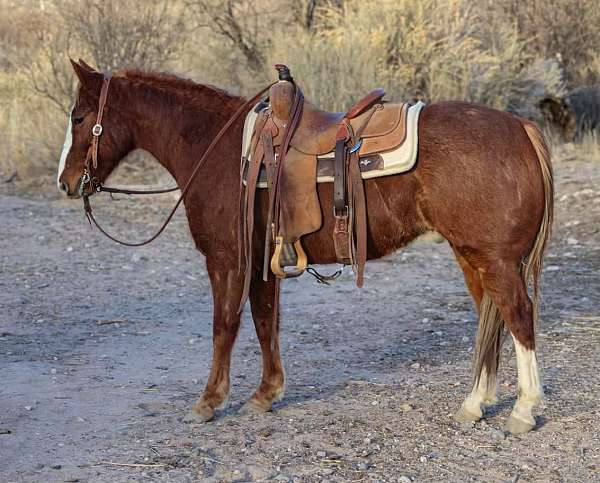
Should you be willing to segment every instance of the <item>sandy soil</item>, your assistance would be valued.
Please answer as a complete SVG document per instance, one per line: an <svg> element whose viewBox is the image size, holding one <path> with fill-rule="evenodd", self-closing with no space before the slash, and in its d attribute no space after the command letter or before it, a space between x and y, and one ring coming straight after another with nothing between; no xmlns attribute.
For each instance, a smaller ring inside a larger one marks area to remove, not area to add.
<svg viewBox="0 0 600 483"><path fill-rule="evenodd" d="M499 403L480 424L459 425L450 417L470 389L470 367L476 320L462 277L447 246L422 240L392 257L368 264L365 289L356 289L349 275L332 287L319 286L309 275L284 283L282 345L287 375L287 395L274 411L263 416L240 416L236 412L258 384L260 351L248 313L245 317L234 355L230 404L213 423L190 426L180 421L202 390L211 356L211 296L202 257L194 251L182 214L161 238L147 249L133 250L115 245L88 228L79 204L54 197L16 195L8 184L0 188L0 477L0 481L52 482L57 481L370 481L600 481L600 164L567 161L557 166L557 222L546 266L539 345L547 405L538 411L538 430L523 436L507 436L501 429L515 399L515 359L507 343L500 376ZM94 200L100 217L119 233L139 236L160 222L171 199L114 202Z"/></svg>

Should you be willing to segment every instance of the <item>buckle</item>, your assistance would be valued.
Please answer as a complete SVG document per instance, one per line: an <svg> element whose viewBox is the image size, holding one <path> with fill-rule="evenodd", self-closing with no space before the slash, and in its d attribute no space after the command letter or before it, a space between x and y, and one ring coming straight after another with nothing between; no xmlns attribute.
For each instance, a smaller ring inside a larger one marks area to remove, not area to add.
<svg viewBox="0 0 600 483"><path fill-rule="evenodd" d="M333 208L333 213L335 218L347 218L349 215L349 209L348 205L344 205L346 206L341 210L340 209L339 213L335 206Z"/></svg>
<svg viewBox="0 0 600 483"><path fill-rule="evenodd" d="M362 138L349 150L349 154L351 154L359 150L361 147L363 143L363 139Z"/></svg>
<svg viewBox="0 0 600 483"><path fill-rule="evenodd" d="M103 130L103 126L97 123L93 126L92 131L93 136L98 137L102 134Z"/></svg>

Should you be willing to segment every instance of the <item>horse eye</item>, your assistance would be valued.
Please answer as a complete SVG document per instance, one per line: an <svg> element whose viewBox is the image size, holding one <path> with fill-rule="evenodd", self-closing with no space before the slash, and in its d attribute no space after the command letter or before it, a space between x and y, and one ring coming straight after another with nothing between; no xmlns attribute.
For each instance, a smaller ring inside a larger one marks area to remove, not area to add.
<svg viewBox="0 0 600 483"><path fill-rule="evenodd" d="M73 119L73 123L76 125L80 124L82 123L84 118L82 117L76 117Z"/></svg>

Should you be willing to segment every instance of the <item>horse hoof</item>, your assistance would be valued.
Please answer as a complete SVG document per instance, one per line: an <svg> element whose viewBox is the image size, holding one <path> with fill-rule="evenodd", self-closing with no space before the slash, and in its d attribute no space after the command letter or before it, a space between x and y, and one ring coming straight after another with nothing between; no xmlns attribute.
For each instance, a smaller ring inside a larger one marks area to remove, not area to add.
<svg viewBox="0 0 600 483"><path fill-rule="evenodd" d="M505 430L510 433L514 435L527 433L535 428L535 422L531 423L517 418L511 415L505 423Z"/></svg>
<svg viewBox="0 0 600 483"><path fill-rule="evenodd" d="M470 411L463 406L461 407L454 415L455 420L460 423L475 422L479 421L483 415Z"/></svg>
<svg viewBox="0 0 600 483"><path fill-rule="evenodd" d="M207 407L203 407L201 408L195 408L189 411L183 419L183 423L196 424L201 424L210 421L214 418L215 411Z"/></svg>
<svg viewBox="0 0 600 483"><path fill-rule="evenodd" d="M262 404L256 400L250 399L252 400L247 401L240 410L240 413L244 415L252 415L263 414L271 410L271 404Z"/></svg>

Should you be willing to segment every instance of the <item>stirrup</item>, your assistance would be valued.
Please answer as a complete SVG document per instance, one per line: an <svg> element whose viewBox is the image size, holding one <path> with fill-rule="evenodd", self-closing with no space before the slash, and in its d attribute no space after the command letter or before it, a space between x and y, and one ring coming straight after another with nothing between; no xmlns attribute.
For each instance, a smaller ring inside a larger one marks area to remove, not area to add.
<svg viewBox="0 0 600 483"><path fill-rule="evenodd" d="M302 247L300 240L298 240L291 245L290 243L285 243L282 236L277 236L275 239L275 248L274 253L271 259L270 267L274 275L279 278L291 278L300 276L307 269L307 257ZM286 266L285 261L282 262L282 254L284 259L290 260L295 255L295 266L290 270L286 272ZM295 250L295 254L285 253L284 254L284 249L286 246Z"/></svg>

